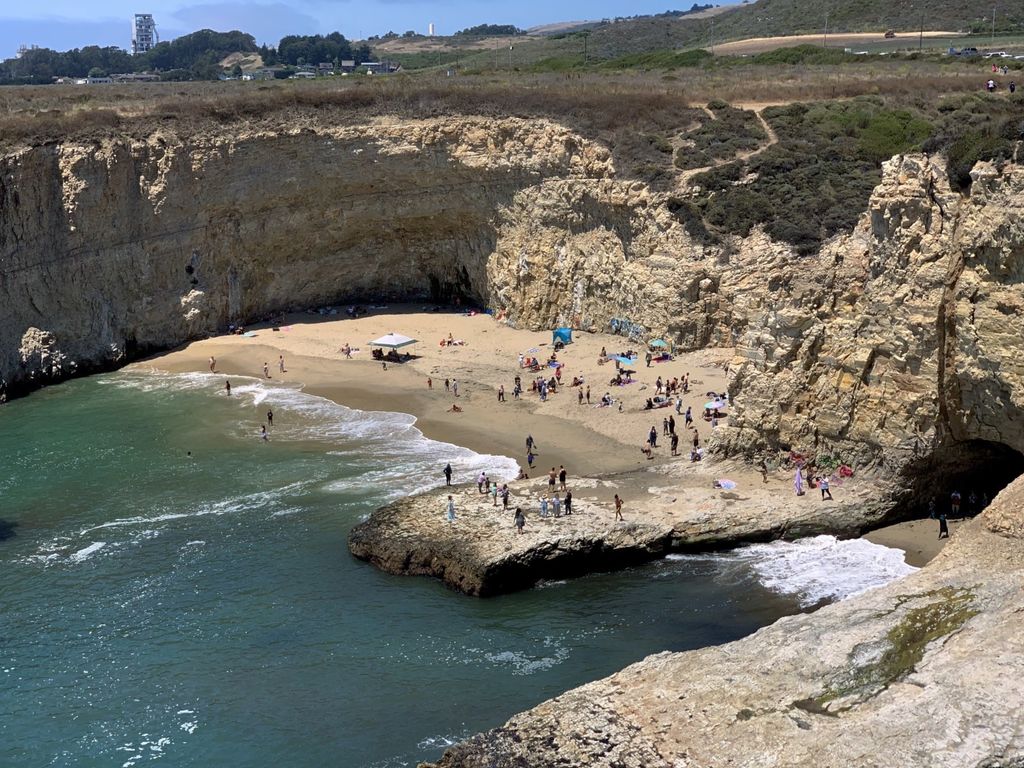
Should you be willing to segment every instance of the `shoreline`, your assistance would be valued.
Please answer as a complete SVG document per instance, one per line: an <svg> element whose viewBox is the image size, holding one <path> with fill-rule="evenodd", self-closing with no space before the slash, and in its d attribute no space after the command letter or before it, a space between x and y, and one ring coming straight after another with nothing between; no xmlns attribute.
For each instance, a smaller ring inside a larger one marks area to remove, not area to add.
<svg viewBox="0 0 1024 768"><path fill-rule="evenodd" d="M518 403L511 396L512 378L519 372L526 386L530 375L518 368L517 355L526 351L543 358L549 353L550 333L509 329L488 316L420 311L404 305L355 319L326 319L318 315L291 315L275 330L265 324L250 328L256 337L228 335L202 340L134 364L130 368L185 372L208 371L210 355L217 358L216 372L226 378L242 375L264 380L262 363L270 365L270 383L285 383L353 409L409 413L423 436L486 454L509 457L525 468L525 435L531 434L539 447L530 479L509 483L517 502L534 518L536 498L546 490L547 469L565 465L576 500L596 512L591 527L574 533L596 546L617 536L611 506L614 492L625 498L626 521L651 526L660 532L653 552L644 544L647 560L675 551L707 550L757 541L830 533L843 538L855 537L884 518L871 477L857 478L835 486L836 503L818 501L813 490L800 499L793 496L789 472L772 471L765 483L755 468L717 457L692 465L687 457L672 458L660 444L652 461L639 452L640 437L675 409L642 411L644 399L654 395L654 378L690 375L691 392L683 401L698 414L707 392L726 390L724 366L733 350L707 350L682 354L664 366L635 364L637 383L619 389L602 384L615 368L596 364L600 347L617 350L638 346L619 336L576 332L575 342L558 355L568 381L580 374L590 386L592 403L610 388L624 409L581 406L568 386L544 402L528 391ZM509 546L507 540L482 560L468 554L472 541L453 548L450 531L423 532L434 550L426 556L421 542L405 544L425 562L436 560L435 567L410 568L405 571L440 576L456 562L471 559L482 573L491 572ZM903 550L907 563L919 567L936 555L943 546L917 520L886 526L863 537L871 542ZM393 331L404 332L421 339L410 362L383 366L371 359L362 340ZM396 573L403 559L390 550L385 557L367 545L364 531L356 555ZM565 532L547 531L547 539L534 542L534 549L565 547ZM736 492L712 488L713 479L727 476L739 484ZM466 344L452 347L430 341L450 334ZM459 398L444 390L445 377L460 381ZM348 360L338 352L345 343L362 349ZM704 445L712 431L704 421L695 420ZM497 402L498 385L505 385L506 403ZM278 354L285 356L285 374L277 372ZM623 551L636 548L635 542L619 541ZM519 584L530 581L517 576L506 581ZM463 409L459 414L448 410L454 402ZM447 564L436 558L443 550Z"/></svg>

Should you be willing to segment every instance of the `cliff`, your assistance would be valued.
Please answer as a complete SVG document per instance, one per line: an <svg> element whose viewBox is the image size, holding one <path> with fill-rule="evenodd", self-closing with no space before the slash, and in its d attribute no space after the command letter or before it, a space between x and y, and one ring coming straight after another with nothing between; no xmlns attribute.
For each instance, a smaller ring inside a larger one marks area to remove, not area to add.
<svg viewBox="0 0 1024 768"><path fill-rule="evenodd" d="M725 765L785 768L791 766L886 768L893 766L997 768L1024 765L1020 709L1024 700L1024 640L1020 635L1020 595L1024 585L1024 479L1006 489L982 516L960 530L939 558L910 577L810 614L787 617L745 639L714 648L654 655L612 676L568 692L511 719L503 726L449 749L436 768L501 768L562 765L711 768Z"/></svg>
<svg viewBox="0 0 1024 768"><path fill-rule="evenodd" d="M985 492L991 495L1023 470L1022 368L1017 351L1024 315L1020 277L1024 252L1024 169L979 164L968 195L949 189L941 159L907 155L889 161L859 227L806 258L759 232L711 245L691 236L678 216L677 196L698 195L682 175L672 195L619 176L610 147L548 120L454 117L439 119L370 118L357 125L329 125L309 117L292 126L162 132L20 148L0 157L0 381L13 390L107 366L282 309L369 298L465 299L495 308L513 324L537 329L562 324L643 338L666 335L685 348L738 345L729 390L736 407L716 449L742 458L791 448L878 471L893 484L890 496L906 504L923 504L924 493L947 493L985 467Z"/></svg>

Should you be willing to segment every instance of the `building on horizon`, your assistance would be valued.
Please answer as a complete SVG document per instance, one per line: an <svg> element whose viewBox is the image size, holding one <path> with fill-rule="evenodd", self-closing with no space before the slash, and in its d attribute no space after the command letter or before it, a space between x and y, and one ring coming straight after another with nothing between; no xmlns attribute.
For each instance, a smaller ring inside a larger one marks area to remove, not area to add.
<svg viewBox="0 0 1024 768"><path fill-rule="evenodd" d="M154 20L152 14L142 14L136 13L134 17L132 29L132 45L131 49L133 54L138 54L146 52L152 49L155 44L159 41Z"/></svg>
<svg viewBox="0 0 1024 768"><path fill-rule="evenodd" d="M435 24L431 21L428 26L428 36L433 37L435 36Z"/></svg>

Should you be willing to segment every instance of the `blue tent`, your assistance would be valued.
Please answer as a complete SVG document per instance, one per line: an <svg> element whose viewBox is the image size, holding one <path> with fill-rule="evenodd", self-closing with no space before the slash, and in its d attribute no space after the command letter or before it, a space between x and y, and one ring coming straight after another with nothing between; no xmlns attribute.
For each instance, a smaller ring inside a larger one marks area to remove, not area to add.
<svg viewBox="0 0 1024 768"><path fill-rule="evenodd" d="M564 344L572 343L572 330L569 328L558 328L553 331L552 345L556 342L560 341Z"/></svg>

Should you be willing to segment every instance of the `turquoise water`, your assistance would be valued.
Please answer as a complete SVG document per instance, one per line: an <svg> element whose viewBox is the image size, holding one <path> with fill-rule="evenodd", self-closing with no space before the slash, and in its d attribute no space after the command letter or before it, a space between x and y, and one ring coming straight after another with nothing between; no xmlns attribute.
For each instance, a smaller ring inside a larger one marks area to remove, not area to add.
<svg viewBox="0 0 1024 768"><path fill-rule="evenodd" d="M0 408L0 766L133 766L158 761L175 766L401 766L436 757L451 741L499 724L516 712L659 651L685 649L736 639L798 608L798 600L765 590L749 564L726 557L682 558L488 600L461 597L429 579L389 577L349 556L346 532L377 505L434 482L446 460L467 480L482 466L510 473L512 462L425 440L405 415L359 413L295 391L237 379L233 397L225 397L219 377L120 373L58 385ZM274 408L275 425L266 444L256 436L266 408Z"/></svg>

